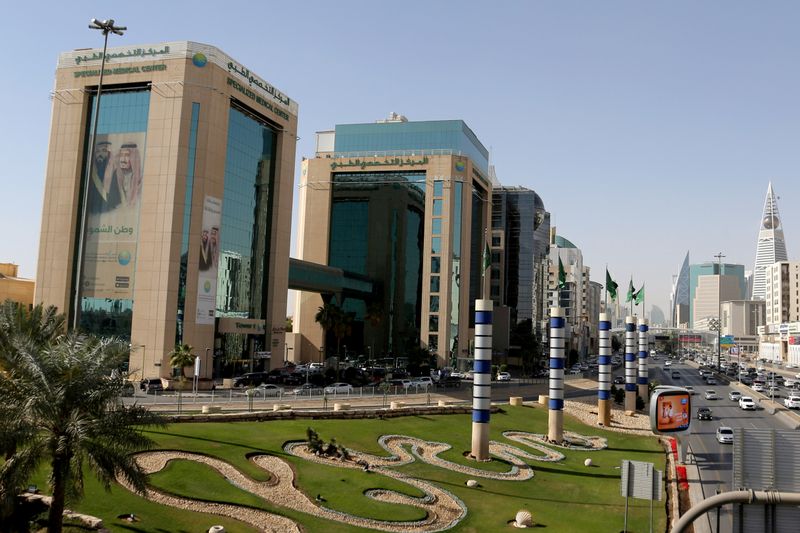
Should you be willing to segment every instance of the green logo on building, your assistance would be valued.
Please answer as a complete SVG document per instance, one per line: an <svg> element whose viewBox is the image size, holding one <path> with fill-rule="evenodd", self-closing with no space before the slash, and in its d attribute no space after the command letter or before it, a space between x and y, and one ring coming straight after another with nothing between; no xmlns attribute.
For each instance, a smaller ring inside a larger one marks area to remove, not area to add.
<svg viewBox="0 0 800 533"><path fill-rule="evenodd" d="M207 62L207 58L203 53L199 52L196 52L192 57L192 61L195 66L201 68L205 66Z"/></svg>

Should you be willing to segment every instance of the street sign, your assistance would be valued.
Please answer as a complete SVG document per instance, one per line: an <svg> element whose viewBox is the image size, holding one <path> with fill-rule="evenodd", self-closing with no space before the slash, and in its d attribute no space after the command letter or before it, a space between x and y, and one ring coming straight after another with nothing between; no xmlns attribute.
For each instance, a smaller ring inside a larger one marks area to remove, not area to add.
<svg viewBox="0 0 800 533"><path fill-rule="evenodd" d="M720 338L720 346L723 348L729 348L735 345L735 339L733 335L725 335Z"/></svg>
<svg viewBox="0 0 800 533"><path fill-rule="evenodd" d="M639 499L661 501L663 489L662 472L654 469L653 463L636 461L622 460L621 496L626 497L633 497Z"/></svg>

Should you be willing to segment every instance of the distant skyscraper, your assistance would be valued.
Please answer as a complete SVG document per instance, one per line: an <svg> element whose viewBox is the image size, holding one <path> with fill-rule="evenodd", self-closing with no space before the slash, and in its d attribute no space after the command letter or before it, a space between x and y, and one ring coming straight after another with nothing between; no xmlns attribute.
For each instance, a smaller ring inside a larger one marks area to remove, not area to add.
<svg viewBox="0 0 800 533"><path fill-rule="evenodd" d="M752 299L765 300L765 291L766 285L765 270L768 266L780 261L787 261L788 259L783 232L774 191L770 182L768 186L760 227L753 277Z"/></svg>
<svg viewBox="0 0 800 533"><path fill-rule="evenodd" d="M690 302L689 258L688 250L681 267L679 275L675 279L671 301L672 305L671 313L672 323L672 327L679 327L680 324L688 322Z"/></svg>

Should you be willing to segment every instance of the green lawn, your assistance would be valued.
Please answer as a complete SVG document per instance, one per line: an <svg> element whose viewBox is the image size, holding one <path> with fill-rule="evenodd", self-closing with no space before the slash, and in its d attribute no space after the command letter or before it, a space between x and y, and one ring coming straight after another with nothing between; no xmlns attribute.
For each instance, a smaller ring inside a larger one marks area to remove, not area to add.
<svg viewBox="0 0 800 533"><path fill-rule="evenodd" d="M245 423L174 424L165 429L149 432L160 449L182 450L210 455L228 462L253 479L266 481L270 476L247 459L249 453L268 453L281 457L294 467L297 487L311 497L322 493L326 507L355 515L383 520L412 520L422 518L422 509L373 501L362 494L371 488L387 488L415 496L423 495L417 488L379 474L312 463L284 453L282 448L285 442L305 439L305 430L310 424L325 441L333 438L351 449L385 456L377 438L386 434L396 434L452 444L452 449L439 456L445 460L491 471L506 471L510 466L499 461L483 464L465 459L462 453L470 449L471 423L469 415L443 415L371 420L328 420ZM653 462L660 471L665 468L665 455L654 438L625 435L587 427L565 416L565 428L587 435L607 436L609 448L600 452L564 451L566 459L557 463L530 461L535 471L535 478L522 482L477 478L481 486L475 490L465 487L467 476L417 461L396 470L435 484L453 493L466 504L469 513L452 531L469 532L509 531L507 523L520 509L530 510L536 522L555 532L614 532L622 530L625 500L619 496L619 466L623 459ZM89 473L86 479L86 496L75 509L104 518L107 527L115 531L180 532L205 531L212 524L223 524L228 531L254 531L249 526L230 519L186 512L153 504L119 487L106 494ZM153 486L180 496L256 507L288 516L304 526L306 531L331 533L353 531L353 527L274 506L232 485L210 467L188 461L175 461L150 478ZM547 433L547 412L546 408L504 407L504 412L491 416L491 438L526 450L525 446L505 439L500 433L511 430ZM630 499L629 532L648 532L649 502ZM665 531L664 501L654 503L655 531ZM142 520L131 524L116 519L117 514L133 512ZM582 463L590 456L595 466L587 468Z"/></svg>

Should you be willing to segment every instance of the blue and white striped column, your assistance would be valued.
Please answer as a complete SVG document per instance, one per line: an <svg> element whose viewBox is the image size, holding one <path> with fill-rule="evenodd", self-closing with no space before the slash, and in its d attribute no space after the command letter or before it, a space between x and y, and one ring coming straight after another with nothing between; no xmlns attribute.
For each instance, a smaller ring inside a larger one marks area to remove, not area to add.
<svg viewBox="0 0 800 533"><path fill-rule="evenodd" d="M550 328L549 332L550 342L549 377L549 394L548 405L549 409L548 428L548 439L552 442L563 442L564 375L565 359L565 327L564 308L554 307L550 309Z"/></svg>
<svg viewBox="0 0 800 533"><path fill-rule="evenodd" d="M598 423L607 427L610 426L611 420L610 414L611 400L611 377L612 373L611 356L612 352L611 335L611 323L608 319L608 313L600 313L599 318L599 342L598 346L599 350L598 367Z"/></svg>
<svg viewBox="0 0 800 533"><path fill-rule="evenodd" d="M473 398L472 429L472 445L471 454L474 459L484 461L489 460L489 429L491 398L492 330L492 322L493 300L475 300L475 320Z"/></svg>
<svg viewBox="0 0 800 533"><path fill-rule="evenodd" d="M648 358L649 354L648 347L648 331L649 329L647 319L639 318L638 337L638 377L637 381L638 387L638 394L646 403L649 397L648 384Z"/></svg>
<svg viewBox="0 0 800 533"><path fill-rule="evenodd" d="M637 378L637 365L636 361L637 355L637 345L636 318L632 316L626 316L625 325L625 411L635 411L636 406Z"/></svg>

